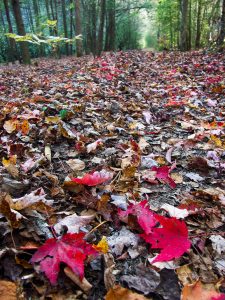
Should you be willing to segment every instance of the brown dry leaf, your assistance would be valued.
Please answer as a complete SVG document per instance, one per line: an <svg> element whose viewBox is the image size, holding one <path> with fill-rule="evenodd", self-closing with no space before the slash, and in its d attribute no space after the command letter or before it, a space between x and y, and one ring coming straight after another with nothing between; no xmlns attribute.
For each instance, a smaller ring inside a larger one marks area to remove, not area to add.
<svg viewBox="0 0 225 300"><path fill-rule="evenodd" d="M188 164L188 168L191 170L196 170L201 172L205 174L208 174L209 172L209 168L207 160L205 158L198 156L197 157L193 157L189 160Z"/></svg>
<svg viewBox="0 0 225 300"><path fill-rule="evenodd" d="M78 159L68 159L70 160L66 161L67 165L74 171L79 171L84 169L85 168L85 164L82 160Z"/></svg>
<svg viewBox="0 0 225 300"><path fill-rule="evenodd" d="M69 139L74 139L76 138L75 134L71 131L65 123L61 121L59 124L59 131L62 136Z"/></svg>
<svg viewBox="0 0 225 300"><path fill-rule="evenodd" d="M15 283L13 282L2 280L0 282L0 300L17 300L17 287Z"/></svg>
<svg viewBox="0 0 225 300"><path fill-rule="evenodd" d="M11 210L9 203L11 200L11 196L5 193L1 193L0 196L0 213L2 213L7 219L9 221L12 228L18 228L20 224L20 220L21 220L23 216L19 213L15 211Z"/></svg>
<svg viewBox="0 0 225 300"><path fill-rule="evenodd" d="M149 143L144 139L146 138L141 137L139 141L138 145L141 151L145 150L149 145Z"/></svg>
<svg viewBox="0 0 225 300"><path fill-rule="evenodd" d="M199 190L193 193L195 196L201 199L204 199L211 202L212 201L219 201L223 204L225 205L225 191L219 188L220 187L212 188L211 187L204 190Z"/></svg>
<svg viewBox="0 0 225 300"><path fill-rule="evenodd" d="M193 283L193 272L188 265L184 265L176 269L176 273L177 273L179 279L183 285L187 285L191 283L192 281Z"/></svg>
<svg viewBox="0 0 225 300"><path fill-rule="evenodd" d="M88 224L95 218L95 214L94 214L87 216L79 216L75 213L71 215L64 218L54 225L54 228L57 233L61 233L60 232L64 225L65 226L66 226L68 230L68 233L75 233L79 232L80 227L84 226Z"/></svg>
<svg viewBox="0 0 225 300"><path fill-rule="evenodd" d="M165 165L166 163L165 159L163 158L165 157L160 156L156 158L155 157L155 161L159 163L161 165Z"/></svg>
<svg viewBox="0 0 225 300"><path fill-rule="evenodd" d="M74 182L69 179L66 178L63 184L63 188L66 190L70 191L77 194L84 190L86 188L82 185L78 184Z"/></svg>
<svg viewBox="0 0 225 300"><path fill-rule="evenodd" d="M106 209L107 203L109 202L110 196L109 194L103 194L99 200L97 204L97 208L99 212L100 211Z"/></svg>
<svg viewBox="0 0 225 300"><path fill-rule="evenodd" d="M92 289L92 285L87 280L85 277L81 280L78 275L75 274L69 267L65 267L64 270L65 274L77 285L86 293L87 293Z"/></svg>
<svg viewBox="0 0 225 300"><path fill-rule="evenodd" d="M49 161L51 162L51 149L50 145L46 145L44 151L45 156L48 160Z"/></svg>
<svg viewBox="0 0 225 300"><path fill-rule="evenodd" d="M124 288L118 285L117 285L110 289L105 297L105 300L142 300L151 299L146 297L140 294L132 292L131 290Z"/></svg>
<svg viewBox="0 0 225 300"><path fill-rule="evenodd" d="M179 184L183 182L183 176L181 174L177 173L171 173L170 175L173 180L174 180L176 184Z"/></svg>
<svg viewBox="0 0 225 300"><path fill-rule="evenodd" d="M10 175L12 175L12 177L17 178L18 178L19 174L19 171L17 167L16 168L17 155L12 155L14 156L10 156L9 159L7 159L3 158L2 161L3 166L4 166Z"/></svg>
<svg viewBox="0 0 225 300"><path fill-rule="evenodd" d="M104 273L104 281L105 287L107 291L111 289L115 284L116 279L114 273L113 275L113 271L115 267L115 263L113 255L111 253L107 253L103 255L104 260L104 264L105 268Z"/></svg>
<svg viewBox="0 0 225 300"><path fill-rule="evenodd" d="M22 210L26 208L28 208L36 204L44 203L46 206L50 206L53 202L52 200L47 200L45 199L46 195L43 189L42 188L38 188L38 189L34 191L29 194L27 194L20 198L15 199L9 198L9 204L11 209L18 210Z"/></svg>
<svg viewBox="0 0 225 300"><path fill-rule="evenodd" d="M129 166L124 169L123 170L121 180L126 180L134 177L135 176L136 168L135 166Z"/></svg>
<svg viewBox="0 0 225 300"><path fill-rule="evenodd" d="M16 130L18 125L19 124L17 120L8 120L7 122L6 120L3 126L4 128L9 134Z"/></svg>
<svg viewBox="0 0 225 300"><path fill-rule="evenodd" d="M19 226L20 222L20 221L24 216L17 211L19 211L24 209L37 210L44 213L53 211L51 210L53 209L49 206L53 203L52 202L51 200L46 200L45 198L46 194L45 194L43 189L41 188L40 188L20 198L15 199L11 198L10 194L2 193L0 195L0 213L2 213L8 220L13 228L17 228Z"/></svg>
<svg viewBox="0 0 225 300"><path fill-rule="evenodd" d="M189 285L185 285L182 291L181 300L212 300L213 297L219 297L221 294L217 292L215 288L212 284L204 285L199 281Z"/></svg>

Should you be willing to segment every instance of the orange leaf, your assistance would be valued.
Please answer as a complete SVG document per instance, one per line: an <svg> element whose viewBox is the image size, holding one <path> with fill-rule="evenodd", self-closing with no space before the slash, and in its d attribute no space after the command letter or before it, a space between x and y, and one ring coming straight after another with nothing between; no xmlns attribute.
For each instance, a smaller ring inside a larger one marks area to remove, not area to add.
<svg viewBox="0 0 225 300"><path fill-rule="evenodd" d="M216 292L215 288L211 285L210 286L204 285L199 281L198 281L193 284L187 285L185 285L182 291L182 293L181 300L210 300L214 299L216 300L218 299L223 300L225 299L225 295L224 298L220 297L223 296L223 295L217 292Z"/></svg>
<svg viewBox="0 0 225 300"><path fill-rule="evenodd" d="M21 125L21 131L23 135L27 135L28 134L30 129L29 122L27 120L23 120L22 124Z"/></svg>
<svg viewBox="0 0 225 300"><path fill-rule="evenodd" d="M14 300L18 299L17 296L17 287L15 283L9 281L1 280L0 283L0 300Z"/></svg>
<svg viewBox="0 0 225 300"><path fill-rule="evenodd" d="M110 289L105 297L105 300L141 300L146 300L151 298L147 298L140 294L132 292L131 290L124 288L118 285L117 285Z"/></svg>

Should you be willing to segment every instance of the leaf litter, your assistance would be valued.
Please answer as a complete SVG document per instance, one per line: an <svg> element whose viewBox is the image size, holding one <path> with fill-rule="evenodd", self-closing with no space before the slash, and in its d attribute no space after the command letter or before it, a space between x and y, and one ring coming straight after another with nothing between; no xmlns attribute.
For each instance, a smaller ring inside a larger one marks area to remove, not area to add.
<svg viewBox="0 0 225 300"><path fill-rule="evenodd" d="M12 286L11 298L16 299L17 291L23 299L33 299L49 297L84 299L224 299L225 284L223 279L225 267L224 252L224 211L225 195L224 186L225 160L224 109L225 105L224 54L198 51L187 53L172 52L162 53L127 51L129 52L106 53L100 58L94 59L90 56L79 58L64 58L60 60L39 60L38 65L28 68L21 66L1 66L0 81L4 89L1 93L0 103L1 109L0 153L1 157L0 193L0 278L3 292L7 296L7 287Z"/></svg>

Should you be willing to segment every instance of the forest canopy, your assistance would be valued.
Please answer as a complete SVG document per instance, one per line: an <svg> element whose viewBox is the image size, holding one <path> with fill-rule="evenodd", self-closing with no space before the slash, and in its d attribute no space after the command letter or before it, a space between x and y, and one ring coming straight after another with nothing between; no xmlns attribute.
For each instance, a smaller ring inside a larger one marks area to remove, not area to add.
<svg viewBox="0 0 225 300"><path fill-rule="evenodd" d="M217 45L222 46L224 41L225 31L225 0L149 0L28 0L4 0L0 2L1 21L0 32L0 62L13 61L19 60L30 64L30 59L37 57L54 56L59 58L63 55L74 55L80 56L87 54L99 55L103 51L109 51L135 49L146 47L161 50L180 50L184 51Z"/></svg>

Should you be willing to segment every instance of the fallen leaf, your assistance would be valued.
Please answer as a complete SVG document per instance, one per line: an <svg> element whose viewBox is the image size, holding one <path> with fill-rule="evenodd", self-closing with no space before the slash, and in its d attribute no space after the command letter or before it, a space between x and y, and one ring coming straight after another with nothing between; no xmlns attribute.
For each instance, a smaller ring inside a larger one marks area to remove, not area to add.
<svg viewBox="0 0 225 300"><path fill-rule="evenodd" d="M183 219L189 215L189 213L187 209L183 209L177 208L169 204L163 204L161 207L161 209L163 209L167 211L171 217L174 217L178 219Z"/></svg>
<svg viewBox="0 0 225 300"><path fill-rule="evenodd" d="M199 281L196 282L192 284L186 285L185 285L182 291L181 300L225 300L225 294L221 294L217 292L215 288L214 288L210 285L208 289L207 286L208 285L204 285Z"/></svg>
<svg viewBox="0 0 225 300"><path fill-rule="evenodd" d="M15 283L13 282L8 281L4 280L0 280L0 300L16 300L18 299L17 294L17 287Z"/></svg>
<svg viewBox="0 0 225 300"><path fill-rule="evenodd" d="M21 124L20 123L20 128L21 132L23 135L27 135L29 133L30 129L30 125L28 121L29 120L23 120Z"/></svg>
<svg viewBox="0 0 225 300"><path fill-rule="evenodd" d="M76 183L89 186L95 186L106 182L112 179L113 175L113 174L105 170L100 170L102 171L97 171L93 173L85 174L84 177L80 178L72 178L71 180Z"/></svg>
<svg viewBox="0 0 225 300"><path fill-rule="evenodd" d="M96 255L97 253L95 249L83 239L85 235L84 233L72 234L68 233L58 239L52 238L47 240L44 245L42 245L32 257L31 262L32 264L36 263L40 263L40 270L45 273L45 274L53 285L56 284L60 267L61 261L71 268L72 271L82 279L84 276L84 262L88 255Z"/></svg>
<svg viewBox="0 0 225 300"><path fill-rule="evenodd" d="M93 248L100 252L104 253L105 254L108 252L109 248L107 240L105 236L104 235L97 245L93 245Z"/></svg>
<svg viewBox="0 0 225 300"><path fill-rule="evenodd" d="M154 216L159 222L162 228L153 228L152 233L148 234L141 234L140 236L147 242L151 244L151 249L161 249L161 251L153 261L153 263L156 262L169 261L179 257L185 253L189 249L191 245L190 241L188 239L188 230L185 222L179 220L175 218L168 218L158 215Z"/></svg>
<svg viewBox="0 0 225 300"><path fill-rule="evenodd" d="M95 217L95 215L87 216L79 216L75 213L71 215L66 217L61 220L56 224L54 226L55 231L56 231L59 235L61 230L65 225L68 231L68 233L78 233L80 228L90 223Z"/></svg>
<svg viewBox="0 0 225 300"><path fill-rule="evenodd" d="M68 159L70 160L66 161L67 165L74 171L79 171L84 169L85 168L85 164L82 160L78 159Z"/></svg>
<svg viewBox="0 0 225 300"><path fill-rule="evenodd" d="M114 253L118 256L121 255L125 246L127 247L131 246L135 247L138 245L139 237L124 227L122 227L122 229L118 232L116 232L112 235L107 238L107 240L108 244L112 251Z"/></svg>
<svg viewBox="0 0 225 300"><path fill-rule="evenodd" d="M135 293L128 289L122 287L118 285L115 286L109 290L105 297L105 300L150 300L150 298L146 298L146 297L137 293Z"/></svg>
<svg viewBox="0 0 225 300"><path fill-rule="evenodd" d="M169 175L170 171L171 171L171 167L167 166L158 167L154 166L151 169L151 171L155 171L156 173L155 177L161 181L166 182L164 183L170 184L168 185L172 188L174 188L176 187L176 183L174 181Z"/></svg>
<svg viewBox="0 0 225 300"><path fill-rule="evenodd" d="M48 160L49 161L51 162L51 149L50 145L46 145L44 150L45 156Z"/></svg>
<svg viewBox="0 0 225 300"><path fill-rule="evenodd" d="M103 140L99 139L98 140L92 143L87 145L87 153L88 153L92 152L96 150L98 146L102 145L102 141Z"/></svg>
<svg viewBox="0 0 225 300"><path fill-rule="evenodd" d="M3 126L3 127L9 134L16 130L18 125L19 124L17 120L8 120L7 122L6 120Z"/></svg>
<svg viewBox="0 0 225 300"><path fill-rule="evenodd" d="M145 232L147 234L151 233L152 232L152 228L156 225L157 221L155 217L155 216L154 212L151 211L148 206L148 202L147 199L136 204L130 204L127 209L126 211L119 209L118 212L119 217L123 220L126 218L131 214L136 216L139 224Z"/></svg>

